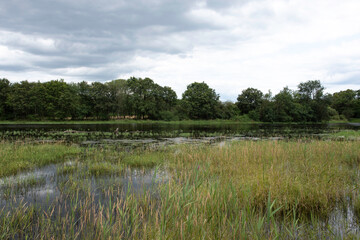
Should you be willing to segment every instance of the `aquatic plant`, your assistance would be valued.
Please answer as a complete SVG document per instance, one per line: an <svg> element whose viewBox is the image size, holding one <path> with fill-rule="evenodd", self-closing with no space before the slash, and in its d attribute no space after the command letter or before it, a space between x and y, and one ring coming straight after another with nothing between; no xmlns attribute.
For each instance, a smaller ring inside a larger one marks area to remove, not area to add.
<svg viewBox="0 0 360 240"><path fill-rule="evenodd" d="M67 157L75 156L81 152L80 148L76 146L72 145L56 144L35 144L17 143L1 142L0 147L0 177L11 175L15 174L21 171L33 169L33 168L46 165L53 163L59 163L65 161Z"/></svg>
<svg viewBox="0 0 360 240"><path fill-rule="evenodd" d="M56 179L61 194L49 205L37 208L23 204L0 210L0 238L84 239L88 238L105 239L119 238L128 239L281 239L354 238L358 237L359 225L354 224L345 217L336 222L345 222L341 226L331 221L331 215L340 208L358 211L359 200L358 177L360 150L359 141L322 141L308 139L291 141L239 141L220 145L198 144L170 146L160 150L152 150L123 152L114 147L107 147L83 149L74 155L76 164L64 164L59 168L69 168L69 172L59 174ZM121 170L119 174L114 174L115 167L134 167L161 166L153 174L154 185L142 188L139 183L125 182L119 179L126 171ZM157 171L166 171L163 179L156 177ZM74 170L69 166L77 166Z"/></svg>

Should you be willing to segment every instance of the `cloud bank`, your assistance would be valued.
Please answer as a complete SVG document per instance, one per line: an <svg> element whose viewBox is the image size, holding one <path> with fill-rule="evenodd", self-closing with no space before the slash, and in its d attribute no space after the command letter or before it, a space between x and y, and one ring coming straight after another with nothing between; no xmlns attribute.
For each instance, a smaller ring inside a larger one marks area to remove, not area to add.
<svg viewBox="0 0 360 240"><path fill-rule="evenodd" d="M320 79L330 93L348 88L360 89L360 13L360 2L356 0L320 0L316 1L284 0L246 0L242 1L222 0L134 0L130 1L108 0L97 1L83 0L36 0L28 1L12 0L0 2L0 77L5 77L13 81L29 80L33 81L63 78L68 81L105 81L133 76L152 78L155 82L172 87L180 95L189 83L204 81L217 91L223 100L236 100L237 95L246 87L254 87L266 92L270 89L275 93L286 86L295 89L298 83L313 79Z"/></svg>

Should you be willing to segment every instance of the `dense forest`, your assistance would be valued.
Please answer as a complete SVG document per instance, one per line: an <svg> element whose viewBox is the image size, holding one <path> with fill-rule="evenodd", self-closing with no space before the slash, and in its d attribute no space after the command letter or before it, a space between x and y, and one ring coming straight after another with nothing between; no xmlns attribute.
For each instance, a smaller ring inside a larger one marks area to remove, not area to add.
<svg viewBox="0 0 360 240"><path fill-rule="evenodd" d="M128 118L162 120L205 119L227 119L240 120L249 119L266 122L317 122L331 120L343 120L360 117L360 90L348 90L337 92L333 94L324 94L324 88L319 80L312 80L298 84L298 90L292 90L287 87L274 96L269 92L265 94L258 89L248 88L239 93L236 103L230 102L220 102L218 94L205 83L194 82L187 87L180 100L170 87L157 85L153 80L132 77L126 80L120 79L104 83L94 82L67 83L63 80L55 80L43 83L25 81L12 83L6 79L0 79L0 120L59 120L70 119L74 120L95 119L107 120L113 118Z"/></svg>

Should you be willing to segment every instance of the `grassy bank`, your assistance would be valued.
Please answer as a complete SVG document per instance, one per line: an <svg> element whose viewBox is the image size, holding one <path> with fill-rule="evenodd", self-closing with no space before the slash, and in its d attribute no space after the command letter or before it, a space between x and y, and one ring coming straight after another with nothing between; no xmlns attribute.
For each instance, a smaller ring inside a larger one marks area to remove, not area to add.
<svg viewBox="0 0 360 240"><path fill-rule="evenodd" d="M352 139L356 139L360 138L360 131L354 130L342 130L344 131L340 131L335 133L330 134L330 136L339 138Z"/></svg>
<svg viewBox="0 0 360 240"><path fill-rule="evenodd" d="M360 123L360 118L352 118L348 120L330 120L329 123Z"/></svg>
<svg viewBox="0 0 360 240"><path fill-rule="evenodd" d="M358 189L360 156L360 141L322 141L300 140L291 142L279 141L261 141L257 142L245 141L216 146L202 145L186 145L174 146L158 151L151 150L127 153L119 152L112 148L92 149L77 154L78 167L61 166L58 172L67 176L61 186L67 194L59 197L48 209L40 210L31 206L21 205L11 211L1 210L0 215L0 238L31 238L84 239L89 238L100 239L279 239L348 238L358 237L353 229L345 229L350 224L336 219L338 225L333 225L328 218L337 209L351 209L357 214L360 197ZM102 188L103 198L97 199L98 195L91 191L87 183L90 176L114 175L114 166L133 167L157 167L167 172L167 178L155 189L144 189L140 195L119 190L121 183L113 180L110 186ZM345 231L337 231L339 224L344 224ZM40 152L41 148L36 148L35 152Z"/></svg>
<svg viewBox="0 0 360 240"><path fill-rule="evenodd" d="M293 125L302 124L310 124L333 123L359 123L360 119L340 120L331 120L327 122L266 122L254 121L249 118L240 118L236 120L225 120L221 119L207 120L184 120L174 121L152 120L138 120L132 119L110 120L46 120L42 121L20 120L10 121L6 120L0 121L0 124L14 125L27 124L39 125L52 124L155 124L192 125L208 125L231 124L288 124L295 124Z"/></svg>
<svg viewBox="0 0 360 240"><path fill-rule="evenodd" d="M350 119L350 122L355 123L360 123L360 118L354 118Z"/></svg>
<svg viewBox="0 0 360 240"><path fill-rule="evenodd" d="M256 122L249 119L245 119L245 121L227 120L189 120L173 121L151 120L133 120L125 119L123 120L83 120L75 121L71 120L65 121L26 121L28 120L20 121L0 121L0 124L131 124L135 123L140 124L173 124L194 125L211 125L222 124L251 123L259 123L261 122Z"/></svg>

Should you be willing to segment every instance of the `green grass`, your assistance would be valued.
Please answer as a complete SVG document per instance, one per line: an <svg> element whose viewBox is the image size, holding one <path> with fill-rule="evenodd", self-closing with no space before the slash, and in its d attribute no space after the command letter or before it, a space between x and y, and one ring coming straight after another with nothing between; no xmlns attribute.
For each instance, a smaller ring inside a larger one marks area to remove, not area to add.
<svg viewBox="0 0 360 240"><path fill-rule="evenodd" d="M351 117L350 122L355 123L360 123L360 118L352 118Z"/></svg>
<svg viewBox="0 0 360 240"><path fill-rule="evenodd" d="M132 120L126 119L124 120L105 120L101 121L95 120L91 121L89 120L75 121L71 120L65 121L26 121L28 120L20 121L0 121L0 124L131 124L135 123L142 124L172 124L193 125L208 125L225 124L246 123L258 123L251 120L245 120L247 121L242 120L238 121L234 120L218 120L220 119L212 120L189 120L173 121L151 120Z"/></svg>
<svg viewBox="0 0 360 240"><path fill-rule="evenodd" d="M136 154L130 154L125 157L124 158L121 162L122 163L129 167L145 167L150 168L163 163L166 162L167 158L167 152L155 151L145 151L147 152Z"/></svg>
<svg viewBox="0 0 360 240"><path fill-rule="evenodd" d="M203 169L202 173L213 178L221 185L226 186L231 182L239 193L248 192L252 199L239 198L239 202L246 202L252 206L261 208L265 206L270 192L273 199L276 199L275 207L282 206L283 210L289 210L295 207L299 211L308 213L314 211L327 214L332 211L337 202L345 200L345 196L351 196L354 184L353 180L356 176L360 160L360 142L326 142L320 141L308 142L267 142L245 142L235 143L229 146L221 148L213 148L201 146L186 146L177 153L171 166L178 172L180 171L185 173L195 168Z"/></svg>
<svg viewBox="0 0 360 240"><path fill-rule="evenodd" d="M330 120L329 123L337 124L338 123L347 123L350 121L346 120Z"/></svg>
<svg viewBox="0 0 360 240"><path fill-rule="evenodd" d="M57 168L57 174L60 175L65 175L73 173L78 170L79 167L77 162L75 163L72 162L71 164L64 164L64 165Z"/></svg>
<svg viewBox="0 0 360 240"><path fill-rule="evenodd" d="M109 175L117 173L120 173L122 169L122 166L118 165L115 165L108 162L94 162L92 163L88 163L88 171L90 175L96 175L94 176L105 175Z"/></svg>
<svg viewBox="0 0 360 240"><path fill-rule="evenodd" d="M348 122L353 123L360 123L360 118L352 118L348 120L330 120L329 123L350 123Z"/></svg>
<svg viewBox="0 0 360 240"><path fill-rule="evenodd" d="M2 177L15 174L21 171L28 170L38 167L54 163L59 163L64 161L68 156L72 156L76 155L80 152L80 148L76 146L69 146L61 144L31 144L15 143L1 142L0 147L0 177Z"/></svg>
<svg viewBox="0 0 360 240"><path fill-rule="evenodd" d="M360 131L358 130L344 130L334 133L333 133L329 136L337 137L354 138L360 138Z"/></svg>
<svg viewBox="0 0 360 240"><path fill-rule="evenodd" d="M175 121L153 120L134 120L130 119L114 120L71 120L55 121L57 120L49 121L38 121L20 120L10 121L6 120L0 121L0 124L30 124L28 125L35 124L69 124L79 124L83 125L90 124L136 124L153 124L176 125L209 125L232 124L286 124L284 125L293 124L295 125L300 124L309 124L332 123L346 123L351 122L356 123L360 122L360 119L340 120L333 120L321 122L267 122L255 121L245 116L240 116L236 118L231 120L220 119L204 120L181 120Z"/></svg>
<svg viewBox="0 0 360 240"><path fill-rule="evenodd" d="M326 220L336 208L349 205L356 213L360 211L359 189L360 145L359 141L315 141L307 139L296 141L244 141L227 144L221 147L205 145L186 145L174 146L158 151L135 151L128 153L118 152L115 148L89 149L79 159L81 168L71 169L59 189L67 195L59 198L47 209L43 210L21 205L12 211L0 210L0 238L82 239L267 239L314 239L359 238L356 234L345 228L343 232L337 232L336 227L329 224ZM94 168L94 175L113 175L115 166L160 166L167 171L168 178L156 189L144 189L141 195L128 192L119 193L114 190L121 184L115 181L109 186L101 188L104 198L99 197L91 191L89 176L78 172Z"/></svg>

